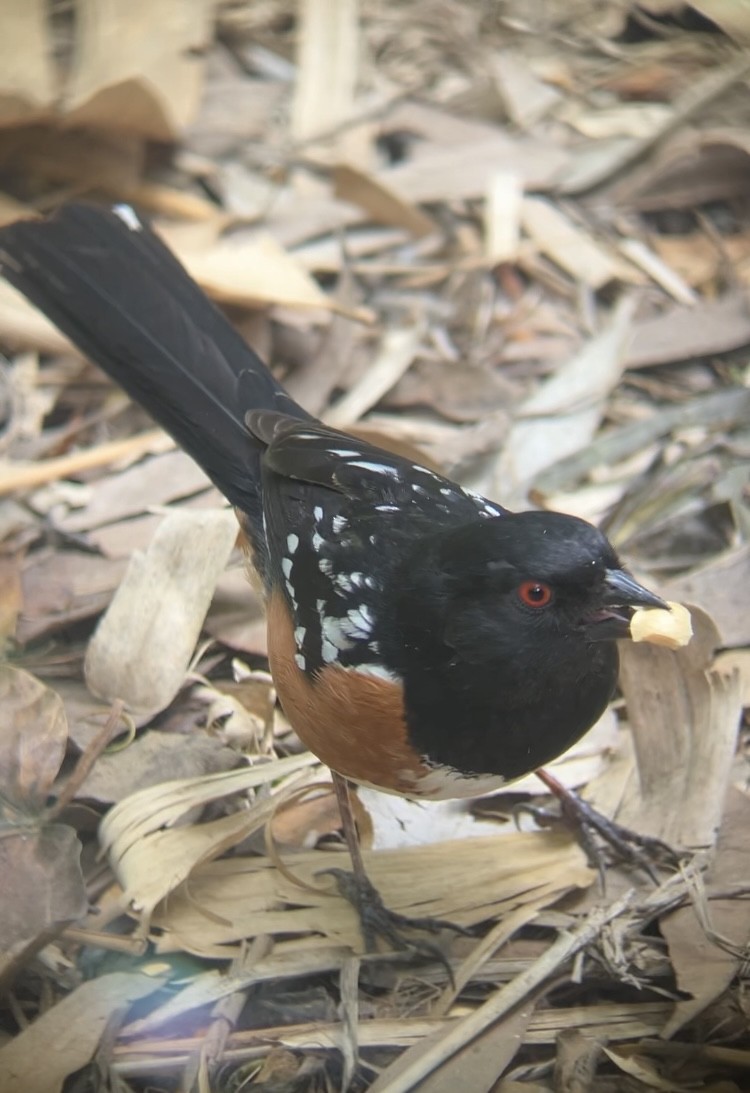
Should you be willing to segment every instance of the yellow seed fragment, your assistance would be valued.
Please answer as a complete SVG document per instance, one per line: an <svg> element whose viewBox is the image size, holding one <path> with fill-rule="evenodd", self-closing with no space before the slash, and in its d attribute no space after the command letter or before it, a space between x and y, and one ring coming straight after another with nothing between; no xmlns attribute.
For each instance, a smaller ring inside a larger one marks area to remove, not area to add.
<svg viewBox="0 0 750 1093"><path fill-rule="evenodd" d="M692 625L689 611L681 603L669 602L668 609L650 608L641 608L636 610L630 622L630 636L634 642L648 642L672 649L676 649L687 645L692 636Z"/></svg>

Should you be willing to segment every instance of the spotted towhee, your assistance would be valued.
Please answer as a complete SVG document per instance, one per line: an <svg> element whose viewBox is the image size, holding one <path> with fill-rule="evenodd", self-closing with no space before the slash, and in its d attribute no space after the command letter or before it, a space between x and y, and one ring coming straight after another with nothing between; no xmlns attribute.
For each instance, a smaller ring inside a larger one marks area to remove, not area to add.
<svg viewBox="0 0 750 1093"><path fill-rule="evenodd" d="M48 220L18 222L0 230L1 273L155 418L200 465L235 508L267 599L269 661L282 707L304 743L338 775L394 793L430 799L480 795L534 770L562 753L598 719L612 696L618 676L617 638L626 638L633 607L665 605L624 570L611 545L596 528L573 516L537 511L513 513L416 463L323 425L295 403L163 244L128 206L109 211L73 203Z"/></svg>

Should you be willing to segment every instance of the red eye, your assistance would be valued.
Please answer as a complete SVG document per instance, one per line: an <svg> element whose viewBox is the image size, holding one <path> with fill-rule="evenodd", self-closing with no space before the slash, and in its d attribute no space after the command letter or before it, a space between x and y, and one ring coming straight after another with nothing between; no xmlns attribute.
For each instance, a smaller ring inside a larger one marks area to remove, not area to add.
<svg viewBox="0 0 750 1093"><path fill-rule="evenodd" d="M552 589L547 585L538 581L529 580L522 583L518 589L518 594L521 600L526 606L534 608L541 608L546 606L552 601Z"/></svg>

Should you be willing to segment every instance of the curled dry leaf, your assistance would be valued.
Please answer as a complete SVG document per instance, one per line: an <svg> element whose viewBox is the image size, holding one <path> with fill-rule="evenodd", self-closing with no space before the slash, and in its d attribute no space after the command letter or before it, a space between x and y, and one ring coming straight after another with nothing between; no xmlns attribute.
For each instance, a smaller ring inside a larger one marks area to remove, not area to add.
<svg viewBox="0 0 750 1093"><path fill-rule="evenodd" d="M231 847L265 824L282 795L267 797L245 810L235 812L205 824L178 824L193 809L233 794L242 793L296 774L318 762L308 752L298 756L260 763L250 768L161 783L133 794L113 808L103 820L100 829L100 840L128 900L148 916L155 906L187 877L195 867Z"/></svg>
<svg viewBox="0 0 750 1093"><path fill-rule="evenodd" d="M85 913L86 901L79 861L80 845L72 829L62 825L43 826L43 809L64 756L67 739L67 722L60 697L27 672L5 665L0 667L0 707L4 713L0 722L0 824L4 831L0 843L0 943L0 979L8 977L23 957L41 947L60 925L73 920Z"/></svg>

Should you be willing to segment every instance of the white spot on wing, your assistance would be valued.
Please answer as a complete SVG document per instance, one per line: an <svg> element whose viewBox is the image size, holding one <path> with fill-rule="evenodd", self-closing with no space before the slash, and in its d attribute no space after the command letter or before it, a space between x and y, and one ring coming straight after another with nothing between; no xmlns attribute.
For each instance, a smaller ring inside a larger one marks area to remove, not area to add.
<svg viewBox="0 0 750 1093"><path fill-rule="evenodd" d="M332 529L335 534L339 534L348 524L347 518L341 515L334 515L332 522Z"/></svg>
<svg viewBox="0 0 750 1093"><path fill-rule="evenodd" d="M338 648L325 637L322 639L321 650L322 660L327 664L334 663L338 660Z"/></svg>
<svg viewBox="0 0 750 1093"><path fill-rule="evenodd" d="M354 585L349 575L342 573L334 575L333 581L337 588L346 593L350 593L354 591Z"/></svg>
<svg viewBox="0 0 750 1093"><path fill-rule="evenodd" d="M286 578L290 578L293 565L292 560L289 558L284 557L281 561L281 566L282 572Z"/></svg>
<svg viewBox="0 0 750 1093"><path fill-rule="evenodd" d="M323 538L317 531L313 533L311 543L312 543L312 547L315 552L319 551L324 542Z"/></svg>
<svg viewBox="0 0 750 1093"><path fill-rule="evenodd" d="M390 504L383 504L375 506L375 511L386 512L399 512L399 506Z"/></svg>
<svg viewBox="0 0 750 1093"><path fill-rule="evenodd" d="M113 212L125 225L131 231L141 231L143 226L133 208L126 204L120 203L113 206Z"/></svg>
<svg viewBox="0 0 750 1093"><path fill-rule="evenodd" d="M359 640L366 640L370 635L373 625L373 619L372 614L367 605L362 604L347 611L346 619L341 621L344 632L352 638Z"/></svg>
<svg viewBox="0 0 750 1093"><path fill-rule="evenodd" d="M294 631L294 636L297 646L301 648L304 642L306 634L306 628L303 626L297 626Z"/></svg>
<svg viewBox="0 0 750 1093"><path fill-rule="evenodd" d="M303 672L306 668L306 661L304 656L300 653L296 653L294 658L297 665Z"/></svg>
<svg viewBox="0 0 750 1093"><path fill-rule="evenodd" d="M365 461L353 461L348 465L370 471L376 474L380 474L395 479L400 479L400 472L394 467L388 465Z"/></svg>
<svg viewBox="0 0 750 1093"><path fill-rule="evenodd" d="M291 556L294 554L299 544L299 537L295 534L292 533L287 536L287 548Z"/></svg>
<svg viewBox="0 0 750 1093"><path fill-rule="evenodd" d="M322 521L324 515L323 510L321 506L315 506L313 512L314 519L319 522Z"/></svg>

